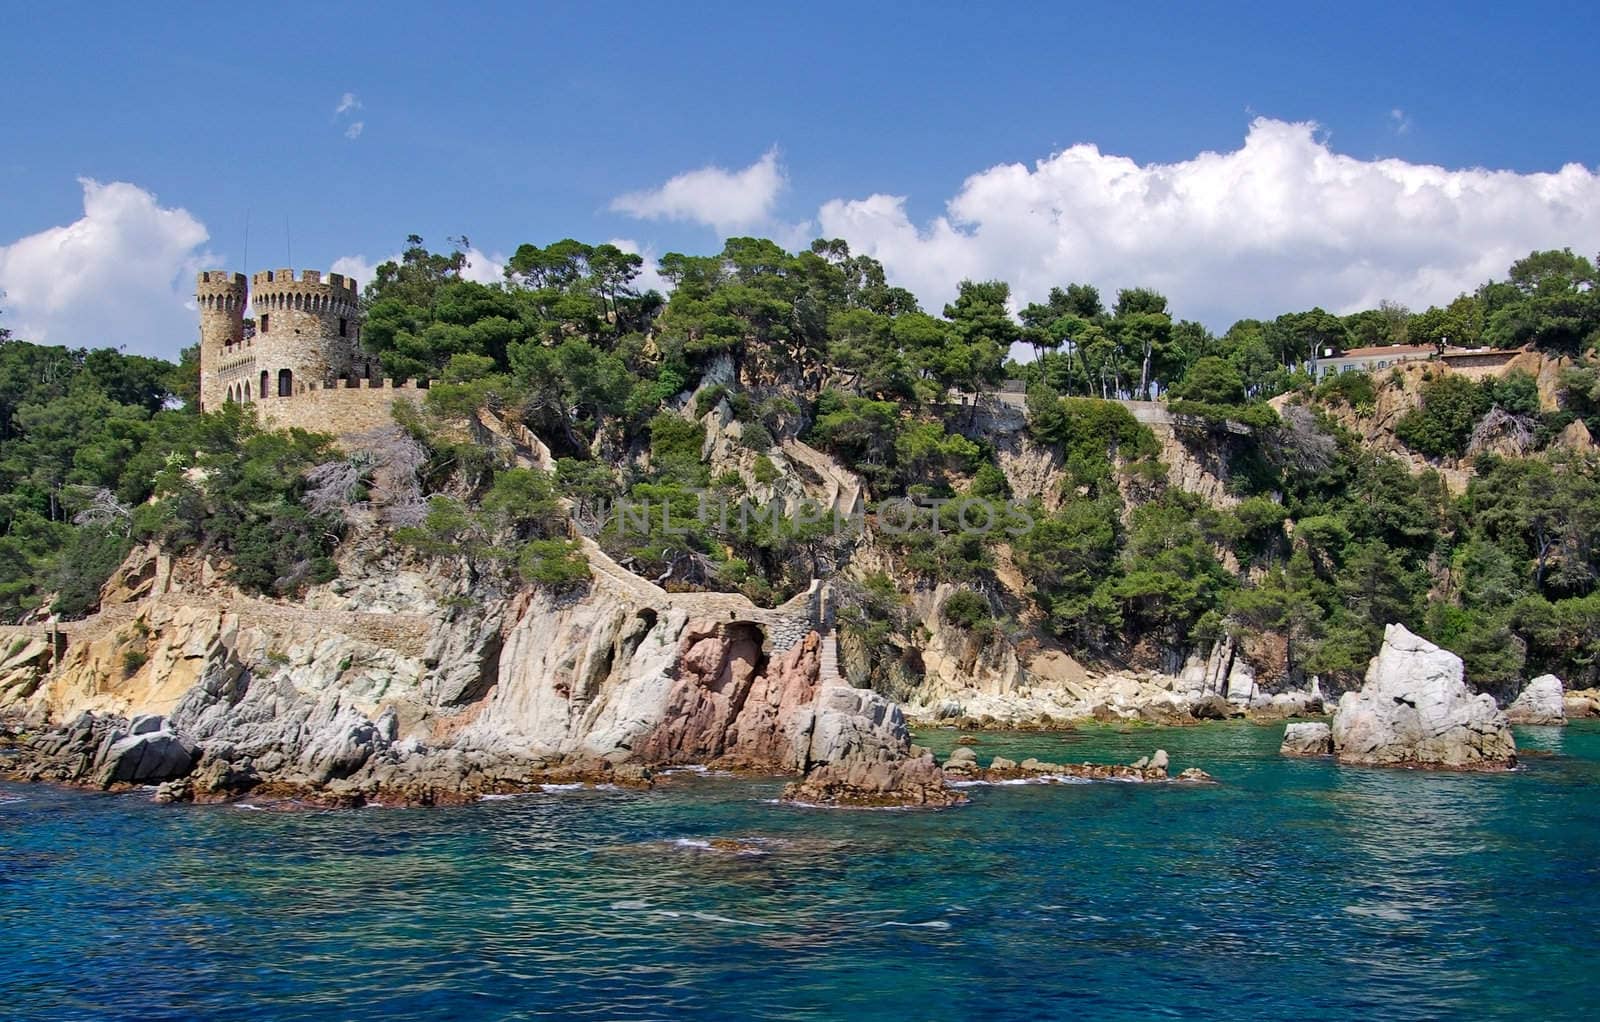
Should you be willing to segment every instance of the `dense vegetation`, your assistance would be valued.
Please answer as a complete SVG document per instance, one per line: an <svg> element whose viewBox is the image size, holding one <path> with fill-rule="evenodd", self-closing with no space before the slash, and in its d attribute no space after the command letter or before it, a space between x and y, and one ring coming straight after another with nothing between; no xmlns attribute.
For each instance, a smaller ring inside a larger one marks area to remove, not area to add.
<svg viewBox="0 0 1600 1022"><path fill-rule="evenodd" d="M242 409L196 414L193 352L176 365L122 354L0 342L0 616L91 611L101 583L136 541L216 556L245 590L286 596L336 573L335 555L374 490L391 487L384 526L419 555L456 558L480 580L570 588L588 576L567 519L630 569L670 587L736 590L777 602L846 566L864 541L891 570L858 577L844 621L884 653L883 678L914 671L910 591L948 581L961 587L942 618L982 639L1037 629L1081 655L1161 665L1228 633L1270 671L1348 682L1357 678L1387 622L1402 621L1462 653L1476 682L1496 687L1545 669L1592 684L1600 638L1600 517L1593 455L1557 439L1576 422L1600 430L1600 293L1592 263L1567 251L1532 253L1499 281L1417 314L1393 304L1343 317L1316 309L1237 323L1221 336L1173 315L1164 296L1143 287L1120 290L1108 308L1094 286L1068 283L1018 314L1006 283L965 281L937 315L886 281L882 266L831 240L794 255L763 239L732 238L716 256L666 255L659 266L671 296L639 289L640 257L571 240L519 247L496 286L463 280L461 252L433 253L416 237L367 287L365 341L391 376L436 378L423 415L406 417L384 449L339 453L325 436L261 432ZM1376 451L1349 424L1405 382L1399 374L1310 380L1307 361L1322 346L1446 343L1532 348L1572 357L1551 410L1532 376L1513 372L1481 383L1429 369L1415 406L1393 425L1399 444L1444 469L1471 455L1471 480L1454 495L1440 473ZM1060 487L1015 508L1032 528L978 535L940 527L970 508L1014 498L1002 460L1017 451L965 395L1010 379L1027 387L1025 438L1051 460ZM837 534L831 521L701 513L706 501L734 508L800 492L784 444L797 438L839 460L868 486L868 539ZM1172 483L1158 437L1115 400L1162 397L1177 418L1177 442L1215 468L1229 492L1203 498ZM483 410L526 425L553 449L554 472L519 469L443 425ZM881 502L900 497L917 503L902 518L923 528L884 528ZM652 509L618 528L617 500ZM1014 565L1023 589L1001 580Z"/></svg>

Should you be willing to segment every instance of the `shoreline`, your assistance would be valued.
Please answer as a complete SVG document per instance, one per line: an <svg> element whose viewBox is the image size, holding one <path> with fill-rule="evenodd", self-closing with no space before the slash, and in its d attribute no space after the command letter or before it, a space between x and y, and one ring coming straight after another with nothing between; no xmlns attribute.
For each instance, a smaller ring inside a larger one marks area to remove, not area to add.
<svg viewBox="0 0 1600 1022"><path fill-rule="evenodd" d="M944 809L968 804L964 788L991 785L1118 782L1163 783L1211 782L1212 778L1197 767L1169 776L1161 750L1159 766L1146 756L1132 764L1088 761L1061 763L1027 759L1019 763L997 755L980 768L970 742L957 742L941 760L922 745L913 745L908 756L884 765L909 773L911 782L887 787L865 785L849 777L852 764L821 764L810 771L784 770L727 757L703 762L674 762L658 765L590 760L534 768L528 761L504 756L494 763L476 762L462 770L458 750L427 750L366 767L355 775L318 784L271 777L224 787L230 777L204 774L204 762L185 775L158 783L102 779L82 772L71 776L33 743L62 731L7 730L0 732L0 780L19 785L42 784L65 790L119 794L150 793L151 801L164 804L233 805L266 801L277 811L382 808L452 808L576 788L647 791L682 778L716 778L785 784L778 802L809 808L852 809ZM993 726L981 730L987 734L1082 734L1078 726L1022 729ZM1135 728L1084 720L1078 725L1126 734ZM1164 730L1169 726L1130 721L1145 729ZM960 731L948 725L936 725L939 730Z"/></svg>

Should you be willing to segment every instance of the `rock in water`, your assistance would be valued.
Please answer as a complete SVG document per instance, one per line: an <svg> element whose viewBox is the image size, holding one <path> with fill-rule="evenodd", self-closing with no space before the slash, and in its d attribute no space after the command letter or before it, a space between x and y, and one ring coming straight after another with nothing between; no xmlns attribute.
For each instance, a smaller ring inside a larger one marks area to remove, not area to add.
<svg viewBox="0 0 1600 1022"><path fill-rule="evenodd" d="M909 806L927 808L940 808L964 804L968 801L966 796L947 786L943 773L930 755L914 759L905 758L894 761L853 758L817 766L800 781L787 785L782 794L783 801L822 806L862 808Z"/></svg>
<svg viewBox="0 0 1600 1022"><path fill-rule="evenodd" d="M1330 728L1335 754L1341 763L1393 766L1429 766L1456 769L1503 769L1516 763L1516 748L1508 722L1490 695L1474 694L1464 685L1462 659L1415 635L1398 623L1387 626L1382 647L1370 663L1362 690L1343 695Z"/></svg>
<svg viewBox="0 0 1600 1022"><path fill-rule="evenodd" d="M1328 724L1319 722L1307 722L1286 724L1283 740L1280 749L1280 754L1296 756L1319 756L1331 754L1333 750L1333 743L1331 730Z"/></svg>
<svg viewBox="0 0 1600 1022"><path fill-rule="evenodd" d="M1563 687L1560 679L1549 673L1531 680L1506 711L1506 717L1511 723L1564 725L1566 721Z"/></svg>

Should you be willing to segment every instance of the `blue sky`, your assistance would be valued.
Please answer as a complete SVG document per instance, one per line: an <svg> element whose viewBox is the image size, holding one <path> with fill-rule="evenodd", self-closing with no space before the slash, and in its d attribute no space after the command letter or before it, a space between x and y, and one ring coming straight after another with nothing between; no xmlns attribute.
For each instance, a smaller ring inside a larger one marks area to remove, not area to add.
<svg viewBox="0 0 1600 1022"><path fill-rule="evenodd" d="M1593 101L1592 50L1600 15L1580 4L1339 4L1308 13L1269 3L1206 12L1197 5L1008 5L992 13L957 4L657 5L510 5L457 14L421 4L269 6L210 4L87 9L6 2L0 6L9 39L0 159L0 323L49 340L171 353L194 332L182 300L197 259L241 269L285 264L285 220L296 266L363 268L395 253L406 234L470 236L484 272L522 241L625 239L648 253L715 250L726 233L766 233L794 243L818 233L842 233L935 307L963 274L1011 278L1024 297L1066 279L1166 286L1179 312L1223 329L1231 319L1317 304L1344 309L1386 297L1422 305L1473 285L1537 243L1600 250L1600 106ZM669 178L722 167L660 194Z"/></svg>

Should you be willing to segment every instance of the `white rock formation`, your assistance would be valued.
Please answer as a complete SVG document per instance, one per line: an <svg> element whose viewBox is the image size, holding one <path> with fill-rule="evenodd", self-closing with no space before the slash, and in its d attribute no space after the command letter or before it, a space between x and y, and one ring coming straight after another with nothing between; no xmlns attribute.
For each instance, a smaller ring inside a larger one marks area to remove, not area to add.
<svg viewBox="0 0 1600 1022"><path fill-rule="evenodd" d="M1532 679L1506 710L1507 718L1511 723L1564 725L1566 721L1563 686L1559 678L1548 673Z"/></svg>
<svg viewBox="0 0 1600 1022"><path fill-rule="evenodd" d="M1516 749L1507 719L1489 695L1474 695L1464 683L1462 659L1419 637L1397 623L1387 626L1382 647L1370 664L1362 690L1343 695L1331 724L1334 752L1342 763L1394 766L1431 766L1456 769L1501 769L1516 764Z"/></svg>
<svg viewBox="0 0 1600 1022"><path fill-rule="evenodd" d="M1329 754L1334 750L1330 726L1326 723L1318 722L1287 723L1279 752L1284 755L1301 756L1320 756Z"/></svg>

